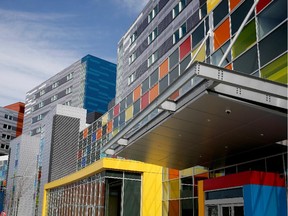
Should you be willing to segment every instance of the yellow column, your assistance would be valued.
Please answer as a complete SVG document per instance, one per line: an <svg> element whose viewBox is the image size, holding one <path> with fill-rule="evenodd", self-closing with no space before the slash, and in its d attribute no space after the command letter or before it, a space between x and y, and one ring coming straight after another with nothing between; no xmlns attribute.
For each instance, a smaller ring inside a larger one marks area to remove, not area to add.
<svg viewBox="0 0 288 216"><path fill-rule="evenodd" d="M204 194L203 181L198 181L198 210L199 216L204 216L205 214L205 198Z"/></svg>
<svg viewBox="0 0 288 216"><path fill-rule="evenodd" d="M46 207L47 205L47 191L44 187L43 199L42 206L42 216L46 216L47 215L47 211Z"/></svg>
<svg viewBox="0 0 288 216"><path fill-rule="evenodd" d="M141 207L142 214L140 215L145 216L158 215L162 215L162 167L157 167L153 166L155 167L151 167L151 172L147 169L144 173L143 171L142 182L142 209Z"/></svg>

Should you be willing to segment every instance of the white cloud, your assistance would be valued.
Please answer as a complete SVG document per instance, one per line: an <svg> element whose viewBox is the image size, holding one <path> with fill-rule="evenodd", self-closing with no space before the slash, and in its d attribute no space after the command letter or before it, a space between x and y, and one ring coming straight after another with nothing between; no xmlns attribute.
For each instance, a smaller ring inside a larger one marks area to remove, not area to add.
<svg viewBox="0 0 288 216"><path fill-rule="evenodd" d="M150 0L117 0L120 4L129 10L129 12L132 12L137 14L138 13L143 10L145 6L149 1Z"/></svg>
<svg viewBox="0 0 288 216"><path fill-rule="evenodd" d="M0 75L1 79L0 92L0 106L2 106L19 101L24 101L26 92L33 88L48 78L65 68L80 58L73 49L65 48L61 45L61 41L73 40L73 36L53 23L58 19L66 19L66 16L54 14L43 14L27 13L4 10L0 10L0 45Z"/></svg>

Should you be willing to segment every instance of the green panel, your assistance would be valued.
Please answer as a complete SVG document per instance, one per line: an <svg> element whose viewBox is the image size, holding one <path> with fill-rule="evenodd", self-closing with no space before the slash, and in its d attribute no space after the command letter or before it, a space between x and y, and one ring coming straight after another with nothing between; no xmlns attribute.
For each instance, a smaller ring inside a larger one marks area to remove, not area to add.
<svg viewBox="0 0 288 216"><path fill-rule="evenodd" d="M235 43L232 47L232 56L234 60L238 55L239 55L253 44L256 40L256 34L255 19L254 19L246 26L244 28L237 39Z"/></svg>
<svg viewBox="0 0 288 216"><path fill-rule="evenodd" d="M270 80L276 81L282 83L287 84L287 53L282 56L269 64L266 66L261 70L261 74L262 78L266 78Z"/></svg>

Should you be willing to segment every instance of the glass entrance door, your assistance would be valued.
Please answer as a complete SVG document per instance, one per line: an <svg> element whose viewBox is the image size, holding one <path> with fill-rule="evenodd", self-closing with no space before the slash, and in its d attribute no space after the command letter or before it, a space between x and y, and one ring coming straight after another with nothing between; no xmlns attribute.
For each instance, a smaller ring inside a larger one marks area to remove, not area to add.
<svg viewBox="0 0 288 216"><path fill-rule="evenodd" d="M229 204L221 205L223 204L219 204L217 205L207 205L206 208L206 215L209 216L244 216L244 211L243 204Z"/></svg>

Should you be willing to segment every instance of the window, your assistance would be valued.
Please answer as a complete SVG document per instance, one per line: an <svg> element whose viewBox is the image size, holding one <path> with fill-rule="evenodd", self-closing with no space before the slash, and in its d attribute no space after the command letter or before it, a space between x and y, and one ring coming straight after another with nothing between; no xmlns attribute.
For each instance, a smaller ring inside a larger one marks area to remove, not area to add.
<svg viewBox="0 0 288 216"><path fill-rule="evenodd" d="M132 61L133 63L136 58L136 53L134 52L129 58L129 65L130 63L131 65Z"/></svg>
<svg viewBox="0 0 288 216"><path fill-rule="evenodd" d="M158 52L157 51L151 55L148 59L148 67L150 67L158 58Z"/></svg>
<svg viewBox="0 0 288 216"><path fill-rule="evenodd" d="M66 89L66 94L68 94L72 92L72 87L70 87Z"/></svg>
<svg viewBox="0 0 288 216"><path fill-rule="evenodd" d="M4 118L7 119L12 120L13 118L13 116L6 114L5 113Z"/></svg>
<svg viewBox="0 0 288 216"><path fill-rule="evenodd" d="M37 116L37 121L38 121L42 120L43 116L42 114L41 114Z"/></svg>
<svg viewBox="0 0 288 216"><path fill-rule="evenodd" d="M42 101L41 101L38 106L40 108L44 106L44 102Z"/></svg>
<svg viewBox="0 0 288 216"><path fill-rule="evenodd" d="M150 76L150 85L151 87L155 85L158 81L159 77L159 73L157 68Z"/></svg>
<svg viewBox="0 0 288 216"><path fill-rule="evenodd" d="M7 129L7 124L4 124L3 127L5 129Z"/></svg>
<svg viewBox="0 0 288 216"><path fill-rule="evenodd" d="M51 97L51 102L52 102L56 100L57 100L58 96L56 95L55 95Z"/></svg>
<svg viewBox="0 0 288 216"><path fill-rule="evenodd" d="M137 32L134 32L130 37L130 45L136 40L137 36Z"/></svg>
<svg viewBox="0 0 288 216"><path fill-rule="evenodd" d="M158 35L158 28L157 27L149 34L148 39L148 45L155 40Z"/></svg>
<svg viewBox="0 0 288 216"><path fill-rule="evenodd" d="M73 73L69 73L66 77L66 79L67 81L73 78Z"/></svg>
<svg viewBox="0 0 288 216"><path fill-rule="evenodd" d="M149 78L147 78L147 79L143 81L142 86L142 94L146 93L149 89Z"/></svg>
<svg viewBox="0 0 288 216"><path fill-rule="evenodd" d="M13 126L9 125L7 126L8 130L11 130L13 128L11 127Z"/></svg>
<svg viewBox="0 0 288 216"><path fill-rule="evenodd" d="M7 135L6 139L9 140L10 140L10 135Z"/></svg>
<svg viewBox="0 0 288 216"><path fill-rule="evenodd" d="M172 15L173 19L182 11L186 4L186 0L182 0L173 8Z"/></svg>
<svg viewBox="0 0 288 216"><path fill-rule="evenodd" d="M56 82L52 84L52 89L56 88L57 86L58 88L58 82Z"/></svg>
<svg viewBox="0 0 288 216"><path fill-rule="evenodd" d="M5 139L6 138L6 134L2 134L2 138Z"/></svg>
<svg viewBox="0 0 288 216"><path fill-rule="evenodd" d="M158 8L158 4L157 6L153 8L153 10L149 13L148 18L148 23L150 23L152 21L159 11Z"/></svg>
<svg viewBox="0 0 288 216"><path fill-rule="evenodd" d="M174 31L173 38L173 44L177 43L186 33L187 31L186 23L184 23L175 33Z"/></svg>
<svg viewBox="0 0 288 216"><path fill-rule="evenodd" d="M41 133L42 130L40 126L39 128L38 128L35 130L36 134Z"/></svg>
<svg viewBox="0 0 288 216"><path fill-rule="evenodd" d="M35 107L33 105L31 108L32 113L33 112L35 111Z"/></svg>
<svg viewBox="0 0 288 216"><path fill-rule="evenodd" d="M67 100L64 104L64 105L69 106L71 106L72 102L70 99L68 102Z"/></svg>
<svg viewBox="0 0 288 216"><path fill-rule="evenodd" d="M128 79L128 85L132 84L135 80L135 72L129 76Z"/></svg>
<svg viewBox="0 0 288 216"><path fill-rule="evenodd" d="M44 95L45 93L45 89L42 89L40 92L40 96Z"/></svg>

